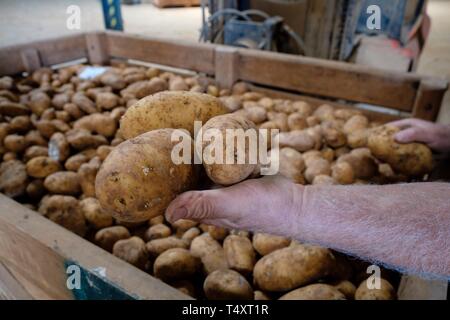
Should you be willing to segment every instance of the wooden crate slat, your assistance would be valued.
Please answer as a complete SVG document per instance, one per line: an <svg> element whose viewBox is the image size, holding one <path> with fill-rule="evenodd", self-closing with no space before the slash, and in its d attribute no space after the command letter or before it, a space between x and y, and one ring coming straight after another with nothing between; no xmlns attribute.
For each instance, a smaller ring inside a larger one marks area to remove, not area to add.
<svg viewBox="0 0 450 320"><path fill-rule="evenodd" d="M444 95L448 87L448 83L446 80L438 79L423 79L420 84L416 100L413 109L412 113L413 117L420 118L425 120L434 121L437 119L443 98Z"/></svg>
<svg viewBox="0 0 450 320"><path fill-rule="evenodd" d="M112 58L121 58L132 59L186 69L209 74L214 74L215 69L214 58L214 46L206 44L198 44L188 43L181 41L172 41L146 38L139 36L125 34L117 32L107 32L107 41L109 53Z"/></svg>
<svg viewBox="0 0 450 320"><path fill-rule="evenodd" d="M376 71L367 67L338 62L321 60L278 53L271 53L252 50L239 50L239 79L263 85L273 86L298 91L302 93L342 99L387 107L404 111L411 111L415 100L417 88L419 84L420 77L403 73Z"/></svg>
<svg viewBox="0 0 450 320"><path fill-rule="evenodd" d="M87 57L85 38L85 34L79 34L75 35L46 40L33 42L21 45L17 45L1 48L0 49L0 75L7 75L16 74L27 70L22 58L22 52L26 52L27 49L32 48L36 50L39 55L42 66L49 66Z"/></svg>
<svg viewBox="0 0 450 320"><path fill-rule="evenodd" d="M68 261L72 261L83 267L84 271L92 271L99 268L104 268L108 282L117 287L130 296L142 299L191 299L188 296L158 280L82 238L45 218L39 214L0 194L0 260L26 288L30 295L36 298L68 299L73 298L72 292L67 289L66 282L67 275L65 271L65 265Z"/></svg>

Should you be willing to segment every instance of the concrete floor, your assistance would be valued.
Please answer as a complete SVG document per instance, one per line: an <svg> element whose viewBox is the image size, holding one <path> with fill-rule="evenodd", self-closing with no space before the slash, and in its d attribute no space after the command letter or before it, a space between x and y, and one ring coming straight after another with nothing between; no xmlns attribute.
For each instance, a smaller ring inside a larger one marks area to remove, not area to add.
<svg viewBox="0 0 450 320"><path fill-rule="evenodd" d="M100 0L0 0L0 46L28 42L34 40L81 32L104 29ZM201 22L201 12L200 7L159 9L147 3L140 5L122 5L122 11L126 32L167 38L197 41ZM417 72L426 75L450 77L450 1L444 0L431 0L427 9L432 20L431 32L419 64ZM74 3L81 8L81 30L69 30L66 26L67 15L66 8ZM450 123L450 90L445 98L439 121Z"/></svg>

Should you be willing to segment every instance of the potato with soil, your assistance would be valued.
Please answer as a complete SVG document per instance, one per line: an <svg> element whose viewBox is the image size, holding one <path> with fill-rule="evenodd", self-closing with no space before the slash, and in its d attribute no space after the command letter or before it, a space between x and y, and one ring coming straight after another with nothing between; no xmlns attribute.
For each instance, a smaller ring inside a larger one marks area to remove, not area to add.
<svg viewBox="0 0 450 320"><path fill-rule="evenodd" d="M84 236L86 232L86 222L77 199L71 196L53 195L48 197L44 197L39 206L38 211L52 221L77 234L81 236Z"/></svg>
<svg viewBox="0 0 450 320"><path fill-rule="evenodd" d="M207 94L188 92L175 92L165 91L144 98L140 100L127 110L120 122L120 133L125 139L129 139L151 130L167 128L184 129L188 130L192 136L194 132L194 121L201 121L203 124L211 118L228 112L227 108L222 104L220 100Z"/></svg>
<svg viewBox="0 0 450 320"><path fill-rule="evenodd" d="M144 240L149 241L156 239L165 238L170 236L172 232L170 228L166 225L161 223L152 226L147 229L144 235Z"/></svg>
<svg viewBox="0 0 450 320"><path fill-rule="evenodd" d="M330 285L326 284L313 284L307 286L296 289L282 296L279 300L344 300L346 299L343 293L342 293L336 288Z"/></svg>
<svg viewBox="0 0 450 320"><path fill-rule="evenodd" d="M252 272L256 261L256 255L251 242L248 238L236 235L230 235L226 237L223 243L223 247L229 268L234 270L245 276L249 276Z"/></svg>
<svg viewBox="0 0 450 320"><path fill-rule="evenodd" d="M113 219L111 215L103 209L101 207L98 200L95 198L89 197L80 201L80 206L83 213L88 223L96 229L108 227L113 224Z"/></svg>
<svg viewBox="0 0 450 320"><path fill-rule="evenodd" d="M168 237L151 240L150 241L146 243L146 246L147 250L151 257L156 257L167 250L174 248L182 248L186 249L190 246L189 245L188 241L179 238L174 236L170 236Z"/></svg>
<svg viewBox="0 0 450 320"><path fill-rule="evenodd" d="M286 147L279 150L279 172L280 174L298 184L304 184L305 180L303 174L305 168L305 164L303 159L301 153L291 148ZM273 148L270 153L271 157L274 153L274 149Z"/></svg>
<svg viewBox="0 0 450 320"><path fill-rule="evenodd" d="M253 274L254 282L258 288L264 291L274 291L279 292L291 290L300 286L305 285L324 277L329 274L333 266L335 259L333 255L328 249L320 247L299 244L299 245L287 247L273 252L263 257L256 263Z"/></svg>
<svg viewBox="0 0 450 320"><path fill-rule="evenodd" d="M60 166L59 162L49 157L43 156L39 156L31 159L26 163L27 174L32 177L37 178L45 178L51 174L61 170L61 166Z"/></svg>
<svg viewBox="0 0 450 320"><path fill-rule="evenodd" d="M131 264L141 269L145 269L149 257L146 248L145 243L140 237L133 236L132 238L120 240L115 243L113 247L113 254L121 259L126 261Z"/></svg>
<svg viewBox="0 0 450 320"><path fill-rule="evenodd" d="M122 143L113 150L104 161L97 175L95 184L97 197L101 205L117 219L122 221L135 222L143 221L162 214L173 199L179 194L192 188L196 182L196 170L193 164L175 164L171 157L172 149L178 142L171 142L172 129L161 129L146 133ZM192 146L192 140L186 132L182 137Z"/></svg>
<svg viewBox="0 0 450 320"><path fill-rule="evenodd" d="M95 234L95 243L107 251L112 252L113 246L117 241L130 238L131 236L128 230L123 226L110 226L112 227L107 227L100 230Z"/></svg>
<svg viewBox="0 0 450 320"><path fill-rule="evenodd" d="M202 153L198 155L203 161L203 165L208 176L213 182L222 185L229 185L237 183L248 177L253 171L257 164L258 135L254 124L250 121L242 117L230 114L215 117L211 119L203 126L201 131L203 144ZM234 135L233 142L229 141L228 137L230 130ZM256 153L254 159L251 158L251 152ZM227 162L232 160L232 164ZM247 134L250 138L246 139ZM221 153L221 157L217 156Z"/></svg>
<svg viewBox="0 0 450 320"><path fill-rule="evenodd" d="M77 171L77 174L79 178L80 184L82 190L84 195L88 197L95 197L95 186L96 176L98 171L100 167L100 160L98 157L94 157L87 163L82 164Z"/></svg>
<svg viewBox="0 0 450 320"><path fill-rule="evenodd" d="M50 174L46 177L44 181L44 185L47 190L51 193L57 194L72 195L76 195L80 193L81 189L78 175L74 172L68 171L61 171Z"/></svg>
<svg viewBox="0 0 450 320"><path fill-rule="evenodd" d="M15 197L21 195L25 192L27 185L27 174L25 165L21 161L17 160L9 160L1 163L0 168L0 191L9 197Z"/></svg>
<svg viewBox="0 0 450 320"><path fill-rule="evenodd" d="M223 270L217 270L208 275L203 286L206 297L211 300L249 300L253 299L253 290L251 286L244 277L234 270L225 269Z"/></svg>
<svg viewBox="0 0 450 320"><path fill-rule="evenodd" d="M431 150L426 145L419 143L400 144L395 141L394 136L400 129L392 126L381 126L371 130L368 139L368 146L374 156L384 162L390 164L395 171L411 176L419 176L430 172L433 167L433 159Z"/></svg>
<svg viewBox="0 0 450 320"><path fill-rule="evenodd" d="M226 269L228 268L228 265L225 253L223 247L214 239L207 233L205 233L193 239L190 246L190 250L192 254L196 257L200 258L203 266L204 273L209 274L215 270Z"/></svg>
<svg viewBox="0 0 450 320"><path fill-rule="evenodd" d="M174 248L168 250L164 252L156 258L153 267L154 276L164 281L175 280L187 279L195 275L195 274L199 269L200 264L200 260L192 255L189 250L182 248Z"/></svg>

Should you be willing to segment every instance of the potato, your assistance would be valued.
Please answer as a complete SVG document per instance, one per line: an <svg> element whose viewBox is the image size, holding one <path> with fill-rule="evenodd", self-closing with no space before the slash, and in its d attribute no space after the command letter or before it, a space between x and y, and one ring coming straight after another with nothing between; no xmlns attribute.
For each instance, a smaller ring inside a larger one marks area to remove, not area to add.
<svg viewBox="0 0 450 320"><path fill-rule="evenodd" d="M71 102L78 106L79 109L88 114L93 114L97 112L97 109L95 103L83 93L79 92L75 94L71 97ZM68 102L70 101L64 101L63 105Z"/></svg>
<svg viewBox="0 0 450 320"><path fill-rule="evenodd" d="M113 147L105 145L101 145L103 146L99 146L96 151L97 156L99 157L101 161L104 161L109 154L113 149Z"/></svg>
<svg viewBox="0 0 450 320"><path fill-rule="evenodd" d="M271 300L271 298L265 293L261 291L257 290L255 290L254 293L254 299L252 300L260 301L264 301Z"/></svg>
<svg viewBox="0 0 450 320"><path fill-rule="evenodd" d="M40 156L30 159L26 164L27 174L32 177L37 178L44 178L51 174L61 170L61 167L59 163L53 159L45 156Z"/></svg>
<svg viewBox="0 0 450 320"><path fill-rule="evenodd" d="M315 146L315 141L313 137L304 130L295 130L288 132L281 132L278 136L279 140L279 144L281 148L286 147L292 148L300 152L304 152L313 149Z"/></svg>
<svg viewBox="0 0 450 320"><path fill-rule="evenodd" d="M419 176L430 172L433 167L433 159L431 150L426 145L419 143L400 144L395 141L394 136L400 129L392 126L382 126L373 129L370 131L368 139L368 146L374 156L384 162L390 164L395 171L411 176Z"/></svg>
<svg viewBox="0 0 450 320"><path fill-rule="evenodd" d="M57 161L65 161L70 155L70 147L68 142L64 134L59 132L57 132L52 135L48 143L48 151L49 157Z"/></svg>
<svg viewBox="0 0 450 320"><path fill-rule="evenodd" d="M218 241L221 241L225 239L229 233L229 232L227 229L220 227L212 225L200 224L200 228L203 232L207 232L212 238Z"/></svg>
<svg viewBox="0 0 450 320"><path fill-rule="evenodd" d="M248 177L253 171L257 163L257 158L254 159L250 158L250 152L256 153L258 147L256 143L252 146L250 137L250 142L244 137L248 134L254 133L253 141L257 142L257 132L253 123L242 117L232 114L217 116L211 119L202 127L203 140L203 155L198 155L203 161L203 165L208 176L213 182L222 185L229 185L237 183ZM231 146L229 145L227 136L229 130L241 130L241 132L236 132L233 145L233 150L228 150ZM216 157L218 157L216 150L221 150L222 154L222 158L217 158L207 159L214 152ZM228 159L227 155L230 151L233 163L227 163ZM238 149L239 146L244 147L244 149Z"/></svg>
<svg viewBox="0 0 450 320"><path fill-rule="evenodd" d="M109 227L113 225L113 219L111 215L102 209L97 199L90 197L88 197L80 201L80 206L85 218L89 224L93 226L95 229L99 229Z"/></svg>
<svg viewBox="0 0 450 320"><path fill-rule="evenodd" d="M291 240L287 238L279 236L272 235L264 233L255 233L252 239L252 243L255 250L262 256L269 254L272 252L289 246L291 242Z"/></svg>
<svg viewBox="0 0 450 320"><path fill-rule="evenodd" d="M9 160L1 163L0 168L0 191L9 197L15 197L21 195L25 192L26 187L27 175L26 168L24 164L18 160Z"/></svg>
<svg viewBox="0 0 450 320"><path fill-rule="evenodd" d="M340 184L352 184L354 181L354 175L352 166L347 162L341 162L334 164L332 167L332 177Z"/></svg>
<svg viewBox="0 0 450 320"><path fill-rule="evenodd" d="M303 172L305 168L305 164L302 156L300 152L299 152L294 149L285 147L279 150L279 173L285 177L293 181L294 183L303 184L306 182L303 176ZM270 155L272 156L273 152L271 150Z"/></svg>
<svg viewBox="0 0 450 320"><path fill-rule="evenodd" d="M224 270L217 270L208 275L203 286L206 297L212 300L249 300L253 298L253 289L244 277L235 271L226 269Z"/></svg>
<svg viewBox="0 0 450 320"><path fill-rule="evenodd" d="M196 184L196 170L192 164L175 164L171 157L172 147L177 143L171 141L171 134L175 131L171 129L162 129L149 132L122 143L113 150L105 160L97 175L95 184L97 197L104 208L112 213L114 217L120 220L131 222L143 221L162 214L170 203L179 193L190 189ZM187 133L184 138L190 139Z"/></svg>
<svg viewBox="0 0 450 320"><path fill-rule="evenodd" d="M8 76L4 76L0 78L0 89L11 89L13 86L14 82L13 78L12 78Z"/></svg>
<svg viewBox="0 0 450 320"><path fill-rule="evenodd" d="M267 114L266 110L262 107L258 106L254 106L245 110L246 112L246 118L256 124L262 123L263 122L267 120Z"/></svg>
<svg viewBox="0 0 450 320"><path fill-rule="evenodd" d="M107 251L112 252L113 246L117 241L130 238L131 236L128 230L123 226L110 226L112 227L107 227L100 230L95 234L95 243Z"/></svg>
<svg viewBox="0 0 450 320"><path fill-rule="evenodd" d="M0 101L0 115L9 116L15 116L26 115L30 113L30 111L25 105L18 103L12 102L7 100L5 101Z"/></svg>
<svg viewBox="0 0 450 320"><path fill-rule="evenodd" d="M333 284L333 286L343 294L347 300L353 300L355 296L356 288L353 284L353 283L347 280L343 280Z"/></svg>
<svg viewBox="0 0 450 320"><path fill-rule="evenodd" d="M377 172L377 165L374 160L371 156L367 154L359 153L359 149L353 149L350 153L342 155L337 159L337 163L344 162L348 162L351 166L353 170L355 180L356 179L369 179L373 177Z"/></svg>
<svg viewBox="0 0 450 320"><path fill-rule="evenodd" d="M148 81L146 80L134 82L127 87L121 91L121 96L125 98L130 97L140 99L145 97L156 93L162 91L167 90L168 88L167 82L159 78L153 78Z"/></svg>
<svg viewBox="0 0 450 320"><path fill-rule="evenodd" d="M227 96L229 97L224 97L220 98L220 100L227 109L229 112L233 112L241 108L242 106L240 99L234 96Z"/></svg>
<svg viewBox="0 0 450 320"><path fill-rule="evenodd" d="M67 140L72 147L78 150L83 150L89 148L95 148L101 145L107 144L108 142L104 136L100 135L95 135L91 134L88 130L84 129L72 129L66 133Z"/></svg>
<svg viewBox="0 0 450 320"><path fill-rule="evenodd" d="M101 75L99 80L103 85L108 86L115 90L119 90L123 89L126 85L126 83L122 76L118 73L114 71L108 71Z"/></svg>
<svg viewBox="0 0 450 320"><path fill-rule="evenodd" d="M193 135L194 131L194 121L200 121L204 123L215 116L227 113L227 109L218 99L206 94L187 92L174 92L166 91L143 98L127 110L120 122L120 130L121 134L126 140L137 136L142 133L157 129L165 128L186 129Z"/></svg>
<svg viewBox="0 0 450 320"><path fill-rule="evenodd" d="M25 150L28 146L28 144L24 136L16 134L10 134L5 137L3 142L5 149L17 153L19 153Z"/></svg>
<svg viewBox="0 0 450 320"><path fill-rule="evenodd" d="M312 185L336 185L337 183L337 182L334 178L327 175L321 174L316 176L315 176L312 182Z"/></svg>
<svg viewBox="0 0 450 320"><path fill-rule="evenodd" d="M147 263L149 258L144 241L138 237L134 236L132 238L119 240L114 244L113 249L113 254L121 259L126 261L131 264L141 269L144 269Z"/></svg>
<svg viewBox="0 0 450 320"><path fill-rule="evenodd" d="M345 300L344 294L334 287L330 285L326 284L312 284L307 286L299 288L288 293L282 296L281 296L279 300Z"/></svg>
<svg viewBox="0 0 450 320"><path fill-rule="evenodd" d="M367 142L368 138L369 130L365 129L361 129L354 131L350 132L347 136L347 142L348 146L354 149L356 148L360 148L367 147Z"/></svg>
<svg viewBox="0 0 450 320"><path fill-rule="evenodd" d="M86 155L79 153L72 156L67 159L64 165L67 171L73 171L77 172L81 165L89 161L89 159Z"/></svg>
<svg viewBox="0 0 450 320"><path fill-rule="evenodd" d="M164 237L166 238L155 239L150 241L146 243L146 246L147 250L151 257L156 257L158 256L165 251L174 248L182 248L187 249L188 247L188 242L182 239L180 239L174 236Z"/></svg>
<svg viewBox="0 0 450 320"><path fill-rule="evenodd" d="M288 122L288 117L285 113L273 112L268 112L267 114L269 121L273 123L275 126L275 128L278 128L281 132L285 132L289 131Z"/></svg>
<svg viewBox="0 0 450 320"><path fill-rule="evenodd" d="M300 286L305 285L321 278L329 274L334 262L334 257L331 252L327 249L315 246L300 245L296 245L274 251L263 257L256 263L253 274L254 282L258 288L264 291L274 291L279 292L291 290Z"/></svg>
<svg viewBox="0 0 450 320"><path fill-rule="evenodd" d="M85 235L87 229L85 219L80 209L79 203L77 199L71 196L57 195L51 195L53 196L45 197L40 203L38 211L52 221L77 234L81 236Z"/></svg>
<svg viewBox="0 0 450 320"><path fill-rule="evenodd" d="M78 175L74 172L68 171L61 171L50 174L46 177L44 181L44 185L47 190L51 193L59 194L72 195L76 195L80 193L81 189Z"/></svg>
<svg viewBox="0 0 450 320"><path fill-rule="evenodd" d="M75 121L73 125L73 129L85 129L92 133L96 133L101 135L105 137L110 137L114 135L116 131L116 122L113 118L106 114L94 113L96 114L91 114L83 117Z"/></svg>
<svg viewBox="0 0 450 320"><path fill-rule="evenodd" d="M72 103L65 103L63 109L74 119L78 119L85 115L85 114L76 104Z"/></svg>
<svg viewBox="0 0 450 320"><path fill-rule="evenodd" d="M83 163L79 168L77 172L79 178L80 184L82 190L84 195L90 197L94 197L96 193L95 186L96 177L100 166L100 160L97 158L93 158L87 163Z"/></svg>
<svg viewBox="0 0 450 320"><path fill-rule="evenodd" d="M291 131L296 130L302 130L307 128L308 127L305 116L297 112L290 114L287 119L289 128Z"/></svg>
<svg viewBox="0 0 450 320"><path fill-rule="evenodd" d="M198 222L192 220L186 219L180 219L176 221L170 224L177 232L183 232L189 229L198 225Z"/></svg>
<svg viewBox="0 0 450 320"><path fill-rule="evenodd" d="M247 83L243 82L236 82L232 87L232 95L241 95L249 91L249 86Z"/></svg>
<svg viewBox="0 0 450 320"><path fill-rule="evenodd" d="M171 286L176 289L180 291L185 294L194 298L197 296L197 291L195 286L191 281L185 280L181 280L179 281L171 282L170 285Z"/></svg>
<svg viewBox="0 0 450 320"><path fill-rule="evenodd" d="M324 105L320 105L314 112L313 115L317 117L321 122L330 120L334 119L334 107L330 105L326 104L322 104Z"/></svg>
<svg viewBox="0 0 450 320"><path fill-rule="evenodd" d="M187 85L182 77L175 77L169 81L169 90L172 91L185 91L189 90L189 86Z"/></svg>
<svg viewBox="0 0 450 320"><path fill-rule="evenodd" d="M315 177L319 175L328 175L328 177L331 173L331 170L330 163L324 159L322 158L315 158L312 162L307 165L304 175L306 179L309 183L312 183Z"/></svg>
<svg viewBox="0 0 450 320"><path fill-rule="evenodd" d="M200 265L200 260L192 255L187 249L179 248L174 248L168 250L164 252L156 258L153 268L154 276L165 281L174 280L179 280L188 278L194 276L198 270Z"/></svg>
<svg viewBox="0 0 450 320"><path fill-rule="evenodd" d="M345 124L343 128L344 133L349 134L350 134L357 131L362 129L366 129L368 126L369 122L368 118L363 115L355 115L348 119L345 123Z"/></svg>
<svg viewBox="0 0 450 320"><path fill-rule="evenodd" d="M363 281L356 290L355 295L355 300L396 300L396 294L394 289L392 285L386 280L381 278L380 281L380 289L369 289L368 284L366 280Z"/></svg>
<svg viewBox="0 0 450 320"><path fill-rule="evenodd" d="M111 92L99 92L95 97L96 104L98 109L103 110L111 110L115 108L119 103L119 97L115 94Z"/></svg>
<svg viewBox="0 0 450 320"><path fill-rule="evenodd" d="M150 241L156 239L165 238L171 235L171 233L172 233L170 228L164 224L160 223L149 227L145 233L144 238L146 241Z"/></svg>
<svg viewBox="0 0 450 320"><path fill-rule="evenodd" d="M186 241L190 244L194 238L195 238L201 234L201 230L196 227L193 227L187 230L182 234L181 239Z"/></svg>
<svg viewBox="0 0 450 320"><path fill-rule="evenodd" d="M328 125L324 125L322 131L324 140L330 147L337 148L344 146L347 142L347 138L345 134L338 128Z"/></svg>
<svg viewBox="0 0 450 320"><path fill-rule="evenodd" d="M196 257L200 258L202 262L204 273L209 274L216 270L223 269L227 269L228 265L224 250L223 250L222 246L207 233L205 233L192 240L190 248L191 253Z"/></svg>
<svg viewBox="0 0 450 320"><path fill-rule="evenodd" d="M43 182L41 179L37 179L32 181L26 186L26 193L29 198L34 201L39 200L45 195L46 191L44 187Z"/></svg>
<svg viewBox="0 0 450 320"><path fill-rule="evenodd" d="M252 242L246 237L235 235L230 235L225 238L223 243L223 247L229 268L237 271L243 275L248 276L252 273L256 260L256 255L253 249Z"/></svg>
<svg viewBox="0 0 450 320"><path fill-rule="evenodd" d="M17 116L12 119L11 120L9 124L9 132L14 133L22 133L26 132L30 130L32 126L31 121L29 116L23 115L21 116Z"/></svg>
<svg viewBox="0 0 450 320"><path fill-rule="evenodd" d="M149 220L149 225L152 226L157 224L161 224L164 223L164 215L161 215L154 217L150 219ZM185 219L181 219L179 220L183 220Z"/></svg>
<svg viewBox="0 0 450 320"><path fill-rule="evenodd" d="M25 136L25 138L27 145L33 146L34 145L44 146L46 147L48 143L46 139L36 130L30 130Z"/></svg>

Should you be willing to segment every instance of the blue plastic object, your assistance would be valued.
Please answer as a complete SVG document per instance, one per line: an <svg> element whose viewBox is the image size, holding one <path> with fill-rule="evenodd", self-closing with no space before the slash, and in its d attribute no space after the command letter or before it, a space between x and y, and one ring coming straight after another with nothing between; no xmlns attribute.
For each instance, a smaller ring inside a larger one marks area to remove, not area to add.
<svg viewBox="0 0 450 320"><path fill-rule="evenodd" d="M104 17L105 28L110 30L114 30L123 31L123 22L121 12L121 5L120 0L102 0L103 15Z"/></svg>

